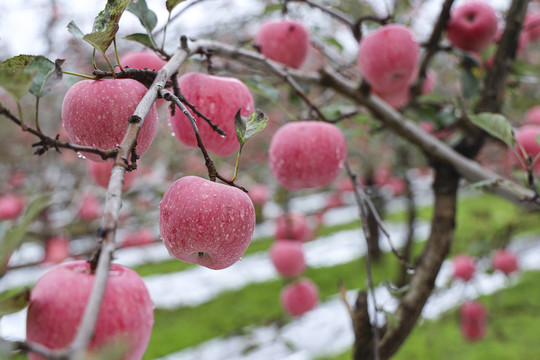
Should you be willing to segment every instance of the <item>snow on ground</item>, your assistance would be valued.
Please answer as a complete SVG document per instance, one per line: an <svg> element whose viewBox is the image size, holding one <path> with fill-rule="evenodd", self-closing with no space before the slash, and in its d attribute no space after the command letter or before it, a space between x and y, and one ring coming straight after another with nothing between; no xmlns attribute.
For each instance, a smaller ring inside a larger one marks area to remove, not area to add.
<svg viewBox="0 0 540 360"><path fill-rule="evenodd" d="M248 334L239 336L216 338L195 347L176 352L159 360L264 360L268 359L307 360L338 354L351 347L354 341L351 320L341 299L336 296L334 298L321 304L317 308L301 317L293 320L281 329L274 325L246 329ZM437 280L438 288L429 299L421 315L426 319L435 319L445 312L459 305L465 301L496 292L509 285L516 283L520 275L507 278L501 273L480 273L468 284L459 281L453 282L451 286L446 286L452 274L452 266L450 261L445 261ZM519 252L519 259L522 270L540 270L540 241L529 242L521 238L514 250ZM393 312L398 304L385 287L378 287L375 292L378 306L382 306L385 311ZM347 292L348 303L354 303L356 290ZM480 267L488 267L485 261ZM381 325L382 316L377 318Z"/></svg>

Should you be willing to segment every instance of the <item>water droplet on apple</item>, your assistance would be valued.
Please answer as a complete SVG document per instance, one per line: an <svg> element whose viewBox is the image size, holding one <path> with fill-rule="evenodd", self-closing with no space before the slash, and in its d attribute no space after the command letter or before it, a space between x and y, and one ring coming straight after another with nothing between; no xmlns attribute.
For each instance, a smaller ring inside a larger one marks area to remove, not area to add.
<svg viewBox="0 0 540 360"><path fill-rule="evenodd" d="M82 159L85 159L86 158L82 153L78 152L77 151L77 156Z"/></svg>
<svg viewBox="0 0 540 360"><path fill-rule="evenodd" d="M220 135L221 138L226 138L226 135Z"/></svg>
<svg viewBox="0 0 540 360"><path fill-rule="evenodd" d="M174 138L175 134L174 132L173 132L171 132L171 136L173 136Z"/></svg>

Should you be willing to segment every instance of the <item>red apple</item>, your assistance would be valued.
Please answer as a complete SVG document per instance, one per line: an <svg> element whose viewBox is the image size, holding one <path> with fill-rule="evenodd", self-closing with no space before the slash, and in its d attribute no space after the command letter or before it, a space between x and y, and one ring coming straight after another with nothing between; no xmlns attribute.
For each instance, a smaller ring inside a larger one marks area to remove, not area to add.
<svg viewBox="0 0 540 360"><path fill-rule="evenodd" d="M272 138L269 149L269 163L272 174L281 185L290 190L297 190L327 186L336 179L343 167L346 156L346 148L345 139L339 128L332 124L316 121L289 122L278 129Z"/></svg>
<svg viewBox="0 0 540 360"><path fill-rule="evenodd" d="M290 213L286 214L283 214L276 218L275 225L275 239L283 239L296 240L301 242L305 242L311 239L313 232L308 223L306 216L300 213Z"/></svg>
<svg viewBox="0 0 540 360"><path fill-rule="evenodd" d="M101 204L98 198L94 194L90 193L86 193L82 195L79 201L77 213L80 219L86 221L90 221L95 219L101 216L102 212Z"/></svg>
<svg viewBox="0 0 540 360"><path fill-rule="evenodd" d="M188 73L181 76L178 80L179 86L183 96L199 110L202 114L211 119L213 123L218 125L228 136L223 137L212 129L204 119L196 116L198 129L204 145L208 151L218 156L229 156L238 150L240 146L236 136L234 118L239 108L242 116L247 116L253 112L254 108L253 99L247 87L238 79L226 77L221 77L200 73ZM185 145L189 147L197 147L197 142L190 120L178 109L173 116L169 117L171 128L176 137Z"/></svg>
<svg viewBox="0 0 540 360"><path fill-rule="evenodd" d="M134 68L139 69L144 69L146 68L150 70L159 71L167 62L161 58L154 52L143 50L141 51L132 51L125 54L120 58L120 64L124 67ZM157 104L159 105L167 102L163 98L157 99Z"/></svg>
<svg viewBox="0 0 540 360"><path fill-rule="evenodd" d="M9 185L13 187L14 188L18 188L23 186L26 178L26 174L23 171L19 170L14 170L10 175L7 181Z"/></svg>
<svg viewBox="0 0 540 360"><path fill-rule="evenodd" d="M492 257L492 265L494 269L503 272L506 276L518 270L518 262L516 254L511 251L507 250L497 250Z"/></svg>
<svg viewBox="0 0 540 360"><path fill-rule="evenodd" d="M358 53L358 65L363 76L370 85L374 92L381 94L395 93L408 87L412 80L416 75L420 52L420 47L414 35L410 29L402 25L394 24L383 26L371 33L363 37L360 43Z"/></svg>
<svg viewBox="0 0 540 360"><path fill-rule="evenodd" d="M90 272L90 264L84 261L73 261L53 267L39 279L32 291L28 309L26 330L27 340L54 349L64 348L70 344L76 334L96 276ZM93 338L89 346L89 351L95 351L102 347L117 344L125 350L122 360L140 360L143 356L149 341L154 320L153 313L153 303L143 281L137 273L132 270L117 264L112 264L102 305L99 313ZM30 360L44 359L40 356L29 353Z"/></svg>
<svg viewBox="0 0 540 360"><path fill-rule="evenodd" d="M310 45L309 34L306 28L298 21L285 19L281 20L275 20L264 22L259 29L254 39L254 43L260 50L263 55L270 59L293 68L299 68L307 57Z"/></svg>
<svg viewBox="0 0 540 360"><path fill-rule="evenodd" d="M186 262L197 264L213 269L223 269L232 265L239 260L247 248L252 238L255 225L255 213L253 205L247 194L234 187L214 182L196 176L186 176L173 183L165 193L159 207L159 222L161 237L170 255Z"/></svg>
<svg viewBox="0 0 540 360"><path fill-rule="evenodd" d="M24 209L26 201L24 197L20 195L14 194L6 194L0 197L0 221L5 220L13 220L17 219Z"/></svg>
<svg viewBox="0 0 540 360"><path fill-rule="evenodd" d="M270 192L267 185L265 184L259 183L261 184L256 184L252 186L247 190L249 190L248 195L252 201L254 205L264 205L268 200L270 196Z"/></svg>
<svg viewBox="0 0 540 360"><path fill-rule="evenodd" d="M121 242L121 246L124 247L136 246L145 245L153 243L156 237L151 229L147 228L143 228L136 231L128 232L123 238Z"/></svg>
<svg viewBox="0 0 540 360"><path fill-rule="evenodd" d="M450 42L453 46L462 50L478 52L481 51L492 43L496 35L498 26L498 21L496 12L490 4L484 1L469 1L459 6L452 10L450 18L447 24L447 36Z"/></svg>
<svg viewBox="0 0 540 360"><path fill-rule="evenodd" d="M515 130L515 138L518 144L524 149L525 153L532 156L533 162L540 153L540 146L537 141L537 136L540 135L540 125L525 125ZM519 157L519 161L516 157L514 162L518 163L521 168L524 169L523 165L527 164L527 157L523 155L520 147L516 144L515 151ZM535 161L533 167L534 172L540 171L540 161Z"/></svg>
<svg viewBox="0 0 540 360"><path fill-rule="evenodd" d="M540 126L540 105L538 105L531 107L525 114L524 119L525 117L525 124L536 125Z"/></svg>
<svg viewBox="0 0 540 360"><path fill-rule="evenodd" d="M303 250L301 242L290 240L279 239L275 241L270 250L270 258L278 273L285 277L294 277L298 276L304 272L306 268L306 264Z"/></svg>
<svg viewBox="0 0 540 360"><path fill-rule="evenodd" d="M70 247L68 238L64 236L55 236L48 239L45 244L45 256L41 263L60 263L69 257L70 253Z"/></svg>
<svg viewBox="0 0 540 360"><path fill-rule="evenodd" d="M475 260L468 255L464 254L458 254L453 259L453 266L454 268L453 277L465 281L469 281L473 276L476 270Z"/></svg>
<svg viewBox="0 0 540 360"><path fill-rule="evenodd" d="M150 70L159 71L167 62L159 57L156 53L148 51L142 50L144 51L132 51L125 54L120 58L120 63L123 67L127 67L139 69L144 69L146 68Z"/></svg>
<svg viewBox="0 0 540 360"><path fill-rule="evenodd" d="M105 80L87 80L79 81L68 90L62 104L62 118L64 126L71 142L79 145L90 146L105 149L114 148L120 144L124 137L128 126L128 120L133 114L136 107L147 91L146 87L137 81L130 79L109 79ZM138 136L136 150L140 156L147 150L151 143L156 129L158 116L154 105L144 122ZM96 162L104 161L98 154L84 153L87 158Z"/></svg>
<svg viewBox="0 0 540 360"><path fill-rule="evenodd" d="M106 189L108 188L111 172L114 165L112 162L95 162L87 159L87 170L90 176L95 184ZM137 176L137 170L125 172L124 181L122 188L125 191L131 187Z"/></svg>
<svg viewBox="0 0 540 360"><path fill-rule="evenodd" d="M540 13L536 11L529 11L526 15L523 25L523 30L528 36L531 41L537 41L540 37Z"/></svg>
<svg viewBox="0 0 540 360"><path fill-rule="evenodd" d="M479 340L484 337L486 330L486 322L487 314L486 310L482 304L478 302L474 301L470 301L463 304L460 309L461 323L461 330L463 335L466 339L470 341L474 341Z"/></svg>
<svg viewBox="0 0 540 360"><path fill-rule="evenodd" d="M318 297L319 297L317 285L307 278L303 278L286 286L282 289L280 297L282 306L287 312L289 314L293 316L300 316L309 311L315 308L318 302Z"/></svg>

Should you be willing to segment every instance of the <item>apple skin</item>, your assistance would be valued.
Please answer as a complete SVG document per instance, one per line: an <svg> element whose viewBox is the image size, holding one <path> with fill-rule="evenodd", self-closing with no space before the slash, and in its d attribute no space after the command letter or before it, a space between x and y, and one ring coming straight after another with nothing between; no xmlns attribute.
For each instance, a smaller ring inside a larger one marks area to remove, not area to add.
<svg viewBox="0 0 540 360"><path fill-rule="evenodd" d="M216 270L227 268L237 262L245 252L252 238L255 225L255 210L252 202L246 193L234 187L214 182L195 176L185 176L173 183L165 193L159 207L159 225L162 240L170 255L182 261L201 265Z"/></svg>
<svg viewBox="0 0 540 360"><path fill-rule="evenodd" d="M238 79L227 77L221 77L200 73L187 73L178 78L178 83L183 96L203 114L209 118L223 130L228 136L223 137L212 129L205 120L195 115L194 116L197 121L197 127L204 145L207 150L217 156L227 156L236 152L240 146L236 136L234 117L240 107L242 116L249 116L254 110L254 101L248 88ZM190 121L181 111L177 109L174 116L169 115L169 121L173 132L180 142L189 147L194 148L198 147L195 135Z"/></svg>
<svg viewBox="0 0 540 360"><path fill-rule="evenodd" d="M321 187L329 185L336 179L343 167L347 151L344 137L339 128L332 124L316 121L289 122L279 128L272 137L269 149L269 163L271 172L281 186L289 190L297 190Z"/></svg>
<svg viewBox="0 0 540 360"><path fill-rule="evenodd" d="M473 276L476 270L476 267L474 259L468 255L464 254L459 254L454 257L452 261L454 268L453 277L465 281L469 281Z"/></svg>
<svg viewBox="0 0 540 360"><path fill-rule="evenodd" d="M147 51L131 51L123 55L120 59L120 63L123 67L127 67L139 69L144 69L146 68L150 70L159 71L167 62L159 57L158 55L153 52Z"/></svg>
<svg viewBox="0 0 540 360"><path fill-rule="evenodd" d="M461 323L461 330L463 335L467 340L472 341L476 341L481 339L484 337L486 330L486 326L487 314L486 310L482 304L478 302L474 301L468 301L462 305L460 309Z"/></svg>
<svg viewBox="0 0 540 360"><path fill-rule="evenodd" d="M447 36L451 44L455 47L465 51L470 51L477 52L481 51L491 44L496 36L498 25L498 21L496 12L491 5L484 1L470 1L459 6L452 10L450 18L447 23Z"/></svg>
<svg viewBox="0 0 540 360"><path fill-rule="evenodd" d="M27 340L54 349L63 348L70 344L76 334L96 276L90 273L90 265L85 261L73 261L54 266L38 280L31 293L27 316ZM103 346L109 345L116 340L126 346L124 360L141 360L149 341L154 321L152 300L144 282L135 271L117 264L112 264L100 312L97 321L94 336L89 346L89 350L97 350ZM44 359L40 356L29 353L30 360Z"/></svg>
<svg viewBox="0 0 540 360"><path fill-rule="evenodd" d="M268 58L275 61L293 68L299 68L303 63L307 57L310 46L309 33L302 23L294 20L282 19L284 20L277 20L267 21L262 24L257 33L254 40L255 46L259 48L261 53Z"/></svg>
<svg viewBox="0 0 540 360"><path fill-rule="evenodd" d="M540 39L540 12L536 11L529 11L526 15L524 20L523 27L523 32L527 34L528 39L531 41L536 41Z"/></svg>
<svg viewBox="0 0 540 360"><path fill-rule="evenodd" d="M60 263L69 257L70 253L69 239L67 237L59 235L60 236L55 236L48 239L45 244L45 256L41 263L45 264L49 263L53 263L57 264Z"/></svg>
<svg viewBox="0 0 540 360"><path fill-rule="evenodd" d="M515 130L515 139L532 158L534 160L537 155L540 154L540 146L536 140L537 136L540 135L540 125L524 125ZM520 160L513 155L515 161L522 170L526 168L522 165L527 163L527 159L523 155L518 145L516 145L515 150L518 155ZM540 161L536 161L533 165L533 171L536 173L540 171Z"/></svg>
<svg viewBox="0 0 540 360"><path fill-rule="evenodd" d="M302 244L303 243L292 240L280 239L275 241L270 249L270 258L278 273L284 277L289 278L295 277L300 275L306 270L306 264Z"/></svg>
<svg viewBox="0 0 540 360"><path fill-rule="evenodd" d="M525 114L524 119L525 117L525 124L535 125L539 125L540 127L540 105L538 105L531 107Z"/></svg>
<svg viewBox="0 0 540 360"><path fill-rule="evenodd" d="M62 106L62 121L70 141L76 144L104 149L111 149L117 147L123 139L129 124L128 120L133 114L137 106L147 91L146 87L134 79L107 79L105 80L82 80L73 85L66 94ZM149 148L156 130L158 116L155 105L153 105L142 126L137 139L137 152L140 156ZM85 157L96 162L106 162L98 154L82 153ZM113 161L111 158L106 161Z"/></svg>
<svg viewBox="0 0 540 360"><path fill-rule="evenodd" d="M315 308L318 303L319 294L317 285L314 282L307 278L303 278L284 287L281 292L280 296L281 304L288 314L294 316L300 316L309 311Z"/></svg>
<svg viewBox="0 0 540 360"><path fill-rule="evenodd" d="M24 197L19 195L13 194L6 194L0 197L0 221L5 220L13 220L17 219L24 209L26 201Z"/></svg>
<svg viewBox="0 0 540 360"><path fill-rule="evenodd" d="M121 247L125 247L138 246L145 245L153 243L156 237L151 229L147 228L143 228L136 231L130 232L125 235L120 245Z"/></svg>
<svg viewBox="0 0 540 360"><path fill-rule="evenodd" d="M275 223L275 235L274 233L276 239L286 239L299 241L301 242L305 242L311 239L313 235L313 232L309 225L306 217L304 214L293 212L294 213L283 214L276 218Z"/></svg>
<svg viewBox="0 0 540 360"><path fill-rule="evenodd" d="M408 87L412 80L417 75L417 69L420 53L420 47L414 35L410 29L402 25L396 24L382 26L378 29L362 38L359 45L358 56L358 66L364 78L375 92L379 94L384 94L395 93ZM401 93L396 102L402 98L405 94Z"/></svg>
<svg viewBox="0 0 540 360"><path fill-rule="evenodd" d="M511 251L507 250L497 250L492 257L492 263L493 269L498 270L502 272L506 275L508 275L518 270L518 262L516 254Z"/></svg>
<svg viewBox="0 0 540 360"><path fill-rule="evenodd" d="M87 159L87 170L90 176L96 185L106 189L108 188L110 178L112 169L114 165L112 162L95 162ZM124 180L122 188L125 191L130 188L137 177L137 170L132 170L134 171L125 172Z"/></svg>

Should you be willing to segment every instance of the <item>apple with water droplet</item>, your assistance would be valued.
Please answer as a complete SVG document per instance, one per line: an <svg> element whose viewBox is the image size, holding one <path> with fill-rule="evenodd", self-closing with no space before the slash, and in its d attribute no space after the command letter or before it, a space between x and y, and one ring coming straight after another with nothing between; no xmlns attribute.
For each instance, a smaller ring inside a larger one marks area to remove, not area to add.
<svg viewBox="0 0 540 360"><path fill-rule="evenodd" d="M240 189L194 176L185 176L173 183L165 193L159 207L159 218L160 236L170 255L182 261L201 265L215 270L227 268L237 262L245 252L252 238L255 226L255 212L253 204L248 195Z"/></svg>
<svg viewBox="0 0 540 360"><path fill-rule="evenodd" d="M147 91L146 87L134 79L106 79L104 80L83 80L76 83L69 89L64 98L62 106L62 121L70 141L76 144L104 149L111 149L117 147L122 141L126 133L129 123L129 119L133 114L137 106ZM153 139L156 129L158 116L155 105L152 105L150 112L146 117L137 138L136 152L141 155L148 149ZM104 162L100 155L84 152L83 155L94 162Z"/></svg>
<svg viewBox="0 0 540 360"><path fill-rule="evenodd" d="M63 349L71 343L77 332L95 280L95 275L91 272L89 263L85 261L73 261L55 266L45 273L37 282L31 293L26 325L26 336L28 341L45 346L51 349ZM142 278L133 270L117 264L111 264L106 288L98 317L94 334L88 348L89 352L96 351L103 347L117 344L125 351L121 359L128 360L140 360L143 356L149 341L154 321L152 300ZM40 360L44 358L34 353L29 353L30 360Z"/></svg>
<svg viewBox="0 0 540 360"><path fill-rule="evenodd" d="M287 123L278 129L272 137L269 150L269 164L272 173L280 185L290 190L296 190L322 187L331 184L338 176L344 165L346 154L346 148L345 139L340 129L335 125L319 121L301 121Z"/></svg>
<svg viewBox="0 0 540 360"><path fill-rule="evenodd" d="M249 116L254 110L254 103L251 93L244 83L237 79L228 77L221 77L195 72L182 75L177 79L182 95L204 115L221 128L228 136L223 136L213 130L209 124L202 118L192 113L196 120L196 124L204 146L209 152L219 156L227 156L236 152L240 146L236 135L235 124L235 115L240 108L242 116ZM174 134L182 144L192 148L198 147L196 137L190 121L183 112L177 109L174 116L169 115L170 126Z"/></svg>

